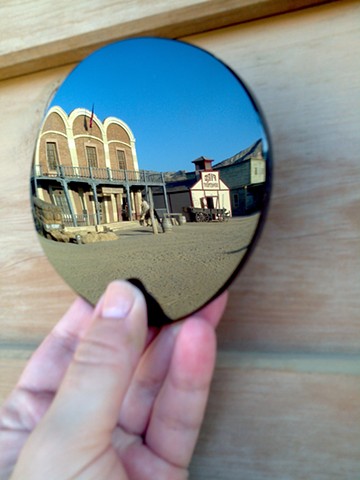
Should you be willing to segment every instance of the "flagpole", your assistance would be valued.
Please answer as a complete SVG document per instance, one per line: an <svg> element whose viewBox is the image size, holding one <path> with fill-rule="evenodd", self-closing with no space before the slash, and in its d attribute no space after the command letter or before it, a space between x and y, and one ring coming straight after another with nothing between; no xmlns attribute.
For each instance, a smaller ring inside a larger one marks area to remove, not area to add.
<svg viewBox="0 0 360 480"><path fill-rule="evenodd" d="M94 103L92 104L92 108L91 115L89 125L90 129L92 128L94 115Z"/></svg>
<svg viewBox="0 0 360 480"><path fill-rule="evenodd" d="M87 133L88 131L87 118L86 109L84 109L84 128Z"/></svg>

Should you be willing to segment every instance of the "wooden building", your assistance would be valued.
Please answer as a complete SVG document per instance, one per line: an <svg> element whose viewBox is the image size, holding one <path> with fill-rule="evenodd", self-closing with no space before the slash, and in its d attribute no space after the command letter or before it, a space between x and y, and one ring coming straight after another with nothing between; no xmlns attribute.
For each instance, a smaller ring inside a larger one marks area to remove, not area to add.
<svg viewBox="0 0 360 480"><path fill-rule="evenodd" d="M228 215L231 215L231 205L229 189L220 176L219 171L214 171L211 165L213 160L201 156L192 162L195 166L195 171L179 174L175 173L171 179L165 177L167 197L165 198L162 191L158 188L153 192L155 207L159 209L168 208L171 213L181 213L188 207L192 207L202 209L223 209L227 211Z"/></svg>
<svg viewBox="0 0 360 480"><path fill-rule="evenodd" d="M266 154L263 150L263 141L260 139L247 148L228 158L212 166L213 160L204 157L200 157L192 162L195 166L195 171L187 172L177 172L166 178L166 186L168 205L171 212L175 213L183 211L184 207L206 208L213 209L225 209L230 216L249 215L261 211L266 193ZM157 208L165 208L165 203L161 189L157 189L154 196Z"/></svg>
<svg viewBox="0 0 360 480"><path fill-rule="evenodd" d="M266 193L266 155L263 151L263 140L259 140L248 148L217 164L213 167L215 171L219 172L223 180L228 186L230 190L232 212L233 216L252 214L261 211L264 203L264 197Z"/></svg>

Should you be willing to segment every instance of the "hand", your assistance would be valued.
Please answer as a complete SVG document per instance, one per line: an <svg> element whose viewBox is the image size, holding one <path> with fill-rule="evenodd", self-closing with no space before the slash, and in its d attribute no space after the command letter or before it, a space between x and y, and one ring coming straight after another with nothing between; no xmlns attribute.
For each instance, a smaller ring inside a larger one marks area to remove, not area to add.
<svg viewBox="0 0 360 480"><path fill-rule="evenodd" d="M224 294L201 311L182 322L163 327L160 331L148 330L144 297L137 288L124 281L111 283L95 309L81 299L77 300L31 358L14 390L10 395L0 413L0 479L25 480L80 480L95 479L178 480L187 478L187 471L197 439L205 408L214 365L216 345L214 329L224 310L227 296Z"/></svg>

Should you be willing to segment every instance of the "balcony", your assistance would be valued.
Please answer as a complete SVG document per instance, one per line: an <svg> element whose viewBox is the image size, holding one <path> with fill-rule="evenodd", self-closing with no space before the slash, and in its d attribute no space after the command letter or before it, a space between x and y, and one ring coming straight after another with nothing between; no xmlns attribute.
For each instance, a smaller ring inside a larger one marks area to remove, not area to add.
<svg viewBox="0 0 360 480"><path fill-rule="evenodd" d="M86 167L82 167L58 165L53 169L51 169L46 165L34 165L34 177L37 179L62 179L68 181L86 181L96 183L102 183L137 185L157 185L161 186L165 183L162 173L143 170L136 171L132 170L116 170L108 168Z"/></svg>

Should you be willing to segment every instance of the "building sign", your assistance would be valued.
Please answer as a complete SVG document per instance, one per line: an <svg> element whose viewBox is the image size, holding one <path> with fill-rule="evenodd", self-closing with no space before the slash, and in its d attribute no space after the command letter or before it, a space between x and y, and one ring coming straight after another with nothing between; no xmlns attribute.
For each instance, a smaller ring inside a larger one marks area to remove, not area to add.
<svg viewBox="0 0 360 480"><path fill-rule="evenodd" d="M101 189L101 193L104 195L116 194L120 194L123 193L123 188L116 188L106 187L102 187Z"/></svg>
<svg viewBox="0 0 360 480"><path fill-rule="evenodd" d="M219 190L220 185L219 182L219 172L217 171L202 171L201 174L201 178L204 191L205 190Z"/></svg>

